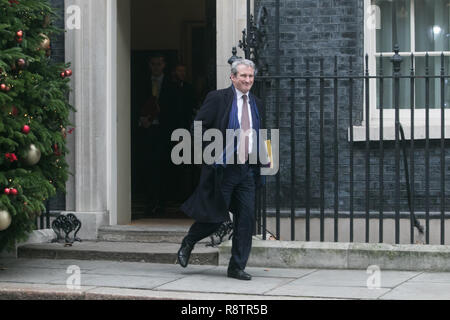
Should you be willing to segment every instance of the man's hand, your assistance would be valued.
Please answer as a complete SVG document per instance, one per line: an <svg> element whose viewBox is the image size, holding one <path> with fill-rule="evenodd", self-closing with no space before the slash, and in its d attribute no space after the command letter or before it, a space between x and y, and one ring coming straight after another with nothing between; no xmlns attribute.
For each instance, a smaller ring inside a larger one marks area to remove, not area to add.
<svg viewBox="0 0 450 320"><path fill-rule="evenodd" d="M139 126L141 126L145 128L149 128L151 124L149 118L150 117L145 117L141 116L139 122Z"/></svg>

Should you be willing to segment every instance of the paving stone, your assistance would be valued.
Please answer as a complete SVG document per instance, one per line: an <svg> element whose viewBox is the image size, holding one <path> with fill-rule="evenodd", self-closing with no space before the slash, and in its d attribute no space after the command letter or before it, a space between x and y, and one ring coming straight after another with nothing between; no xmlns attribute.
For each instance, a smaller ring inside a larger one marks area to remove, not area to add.
<svg viewBox="0 0 450 320"><path fill-rule="evenodd" d="M434 283L412 282L408 282L401 285L391 291L387 294L382 296L381 299L394 300L450 300L450 283Z"/></svg>
<svg viewBox="0 0 450 320"><path fill-rule="evenodd" d="M450 299L450 273L395 271L381 270L381 289L367 289L367 280L370 275L364 270L290 269L249 267L245 270L254 276L251 282L227 278L227 266L202 266L190 265L186 268L177 265L130 262L74 260L24 259L1 259L0 264L6 268L0 270L0 299L182 299L245 300L262 299L410 299ZM75 265L81 267L81 290L70 290L65 284L72 274L66 272L69 265Z"/></svg>
<svg viewBox="0 0 450 320"><path fill-rule="evenodd" d="M160 276L181 277L189 275L201 273L215 267L211 266L206 266L190 265L186 268L182 268L181 266L173 264L174 265L149 263L129 262L114 262L112 263L104 264L96 268L86 272L89 274L104 274L117 275L125 274L137 276L154 276L152 277Z"/></svg>
<svg viewBox="0 0 450 320"><path fill-rule="evenodd" d="M64 285L37 284L23 283L0 282L0 300L26 300L30 299L61 300L73 299L80 300L85 299L85 295L86 291L94 289L96 287L85 286L75 290L69 289Z"/></svg>
<svg viewBox="0 0 450 320"><path fill-rule="evenodd" d="M153 288L173 281L178 278L164 277L154 277L132 276L127 274L121 275L110 275L88 274L81 274L80 279L80 284L83 286L91 286L112 287L125 288L148 289L153 289ZM55 281L51 281L50 284L64 284L65 280L61 281L60 279Z"/></svg>
<svg viewBox="0 0 450 320"><path fill-rule="evenodd" d="M266 268L252 267L248 267L244 270L253 277L274 278L287 278L291 280L302 277L317 270L314 269L300 269ZM227 274L227 267L223 266L219 266L217 267L213 267L204 271L203 273L204 275L223 276Z"/></svg>
<svg viewBox="0 0 450 320"><path fill-rule="evenodd" d="M10 282L33 283L49 283L56 280L64 280L64 284L69 275L67 274L65 269L55 269L33 268L12 268L4 270L0 270L0 282Z"/></svg>
<svg viewBox="0 0 450 320"><path fill-rule="evenodd" d="M370 289L359 287L331 286L296 285L291 283L269 291L265 294L273 295L290 296L317 297L324 298L356 299L376 299L390 291L391 289L382 288L378 289Z"/></svg>
<svg viewBox="0 0 450 320"><path fill-rule="evenodd" d="M311 298L295 297L265 296L257 295L244 295L232 294L210 293L177 292L169 291L162 291L116 288L108 288L103 287L90 290L86 293L86 299L121 299L119 298L128 299L157 299L159 300L164 299L191 300L213 300L217 301L219 300L223 301L236 300L303 300Z"/></svg>
<svg viewBox="0 0 450 320"><path fill-rule="evenodd" d="M297 278L302 277L316 271L316 269L294 269L272 268L264 268L248 267L244 270L254 277L269 277L292 278Z"/></svg>
<svg viewBox="0 0 450 320"><path fill-rule="evenodd" d="M411 283L414 282L437 283L450 283L450 273L433 273L425 272L410 280Z"/></svg>
<svg viewBox="0 0 450 320"><path fill-rule="evenodd" d="M215 269L217 270L208 270L202 275L195 275L183 278L164 285L157 288L159 290L184 291L200 292L223 293L248 294L262 294L270 290L292 281L294 279L284 278L271 278L255 277L250 281L245 281L229 278L226 275L226 271Z"/></svg>
<svg viewBox="0 0 450 320"><path fill-rule="evenodd" d="M291 283L293 285L320 286L332 286L355 287L367 288L367 281L370 276L371 278L371 273L367 273L366 270L319 270L309 274ZM418 275L418 272L386 271L380 271L380 287L385 288L392 288Z"/></svg>

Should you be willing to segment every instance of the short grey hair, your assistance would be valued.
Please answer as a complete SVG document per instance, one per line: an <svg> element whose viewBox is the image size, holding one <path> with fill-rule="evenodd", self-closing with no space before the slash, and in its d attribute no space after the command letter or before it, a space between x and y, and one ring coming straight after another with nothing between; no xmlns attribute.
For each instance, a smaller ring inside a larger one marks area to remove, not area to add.
<svg viewBox="0 0 450 320"><path fill-rule="evenodd" d="M232 64L231 68L231 72L233 75L237 75L238 71L237 69L239 65L244 65L252 68L255 72L256 74L256 68L254 62L250 60L246 59L236 59Z"/></svg>

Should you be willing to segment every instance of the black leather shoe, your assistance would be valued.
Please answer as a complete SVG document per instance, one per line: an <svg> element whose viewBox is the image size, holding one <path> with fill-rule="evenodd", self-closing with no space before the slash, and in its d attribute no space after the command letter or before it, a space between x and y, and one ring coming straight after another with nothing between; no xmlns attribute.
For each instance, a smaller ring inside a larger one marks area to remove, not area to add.
<svg viewBox="0 0 450 320"><path fill-rule="evenodd" d="M178 261L181 266L185 268L188 264L191 252L193 248L193 247L188 244L184 244L182 243L181 247L178 252L177 257L178 255Z"/></svg>
<svg viewBox="0 0 450 320"><path fill-rule="evenodd" d="M239 269L228 269L228 271L227 273L228 277L233 278L240 280L251 280L252 278L252 276L244 271Z"/></svg>

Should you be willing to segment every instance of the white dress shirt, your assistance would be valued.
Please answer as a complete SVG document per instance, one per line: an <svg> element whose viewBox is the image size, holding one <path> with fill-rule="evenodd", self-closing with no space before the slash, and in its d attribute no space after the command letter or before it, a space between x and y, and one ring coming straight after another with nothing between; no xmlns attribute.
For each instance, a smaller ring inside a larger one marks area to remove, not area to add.
<svg viewBox="0 0 450 320"><path fill-rule="evenodd" d="M240 127L241 127L242 112L243 104L243 95L245 94L236 89L237 97L238 118ZM250 123L250 128L253 129L253 123L251 110L249 96L247 92L247 104L249 117ZM249 135L249 154L251 154L253 149L252 150L253 142L253 133Z"/></svg>

